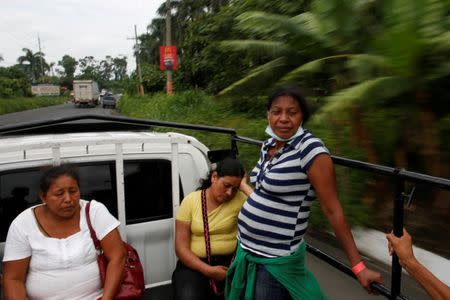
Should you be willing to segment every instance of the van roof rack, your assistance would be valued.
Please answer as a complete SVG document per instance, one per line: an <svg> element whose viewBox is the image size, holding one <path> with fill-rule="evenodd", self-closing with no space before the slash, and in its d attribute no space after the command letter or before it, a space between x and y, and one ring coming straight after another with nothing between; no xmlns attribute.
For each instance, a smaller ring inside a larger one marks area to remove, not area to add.
<svg viewBox="0 0 450 300"><path fill-rule="evenodd" d="M84 132L91 131L107 131L140 130L151 129L155 127L164 127L196 130L212 132L229 134L233 136L236 135L236 129L201 125L143 119L116 116L112 116L93 114L86 114L38 121L17 123L0 127L0 136L13 135L39 134L60 133Z"/></svg>
<svg viewBox="0 0 450 300"><path fill-rule="evenodd" d="M230 149L210 150L207 155L211 162L216 162L227 157L237 157L238 151L236 141L241 139L241 137L237 137L235 129L221 127L162 121L133 118L118 116L112 116L93 114L80 115L53 119L18 123L4 126L0 126L0 137L5 136L10 136L34 134L73 133L85 132L128 131L148 130L157 127L175 128L226 134L230 134L231 145Z"/></svg>

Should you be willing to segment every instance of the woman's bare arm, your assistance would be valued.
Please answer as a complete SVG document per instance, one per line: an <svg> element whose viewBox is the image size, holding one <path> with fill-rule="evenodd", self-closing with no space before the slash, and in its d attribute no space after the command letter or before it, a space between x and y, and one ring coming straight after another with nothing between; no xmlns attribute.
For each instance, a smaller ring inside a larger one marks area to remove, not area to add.
<svg viewBox="0 0 450 300"><path fill-rule="evenodd" d="M3 262L3 283L2 281L3 288L3 296L5 300L22 300L26 299L26 294L25 283L29 265L30 260L31 256L27 258L18 260Z"/></svg>
<svg viewBox="0 0 450 300"><path fill-rule="evenodd" d="M336 178L333 163L330 156L326 154L319 154L314 160L307 173L310 181L314 188L319 199L322 210L333 229L338 239L350 262L352 267L362 261L361 257L355 243L349 226L346 220L342 207L338 198L336 184ZM366 268L357 275L359 282L367 291L371 292L370 284L373 282L383 282L379 273Z"/></svg>
<svg viewBox="0 0 450 300"><path fill-rule="evenodd" d="M245 176L242 178L239 189L248 197L253 191L253 190L252 186L248 184L248 177L246 173Z"/></svg>
<svg viewBox="0 0 450 300"><path fill-rule="evenodd" d="M119 289L122 280L125 263L126 254L124 245L119 232L117 228L110 232L100 241L103 250L108 260L108 264L106 272L106 276L103 293L102 300L114 299L114 297L117 293Z"/></svg>
<svg viewBox="0 0 450 300"><path fill-rule="evenodd" d="M404 229L402 237L398 238L391 233L386 236L389 242L389 251L391 255L395 252L399 258L400 263L408 272L426 291L432 298L434 300L443 300L450 299L450 287L441 281L416 259L413 253L412 244L412 239L408 232Z"/></svg>

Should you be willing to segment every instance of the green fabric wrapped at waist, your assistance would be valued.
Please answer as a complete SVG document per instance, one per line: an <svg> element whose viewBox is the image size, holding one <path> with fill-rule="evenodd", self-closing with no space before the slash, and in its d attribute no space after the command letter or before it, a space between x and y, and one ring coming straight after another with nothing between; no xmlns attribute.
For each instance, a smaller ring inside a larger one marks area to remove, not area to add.
<svg viewBox="0 0 450 300"><path fill-rule="evenodd" d="M327 299L315 278L309 270L305 266L304 262L306 251L306 247L303 241L298 250L289 256L270 258L257 257L246 251L238 244L236 255L234 260L227 273L226 280L225 295L225 299L230 300L253 300L254 296L256 275L256 265L261 264L287 289L294 300L320 300Z"/></svg>

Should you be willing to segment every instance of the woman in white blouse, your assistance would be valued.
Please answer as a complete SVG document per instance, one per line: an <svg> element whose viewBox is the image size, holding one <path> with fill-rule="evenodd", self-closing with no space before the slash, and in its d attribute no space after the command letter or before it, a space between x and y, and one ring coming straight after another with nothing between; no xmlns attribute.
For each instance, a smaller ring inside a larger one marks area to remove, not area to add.
<svg viewBox="0 0 450 300"><path fill-rule="evenodd" d="M96 252L86 223L85 206L88 202L80 199L79 178L76 168L70 165L62 165L49 168L43 172L40 182L40 197L43 203L25 210L11 223L7 236L3 261L3 295L5 299L113 299L120 286L125 262L125 250L118 229L119 222L111 215L103 204L95 201L91 201L90 214L91 222L109 262L107 268L105 284L103 289L96 257Z"/></svg>

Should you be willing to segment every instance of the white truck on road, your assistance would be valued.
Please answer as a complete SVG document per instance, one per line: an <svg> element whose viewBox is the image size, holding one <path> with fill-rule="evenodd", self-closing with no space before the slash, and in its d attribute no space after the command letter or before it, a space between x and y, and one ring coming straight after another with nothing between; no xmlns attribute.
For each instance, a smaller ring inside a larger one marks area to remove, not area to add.
<svg viewBox="0 0 450 300"><path fill-rule="evenodd" d="M98 104L98 100L100 93L97 82L90 80L73 80L73 88L74 96L73 101L76 106L79 107L82 105L95 106Z"/></svg>

